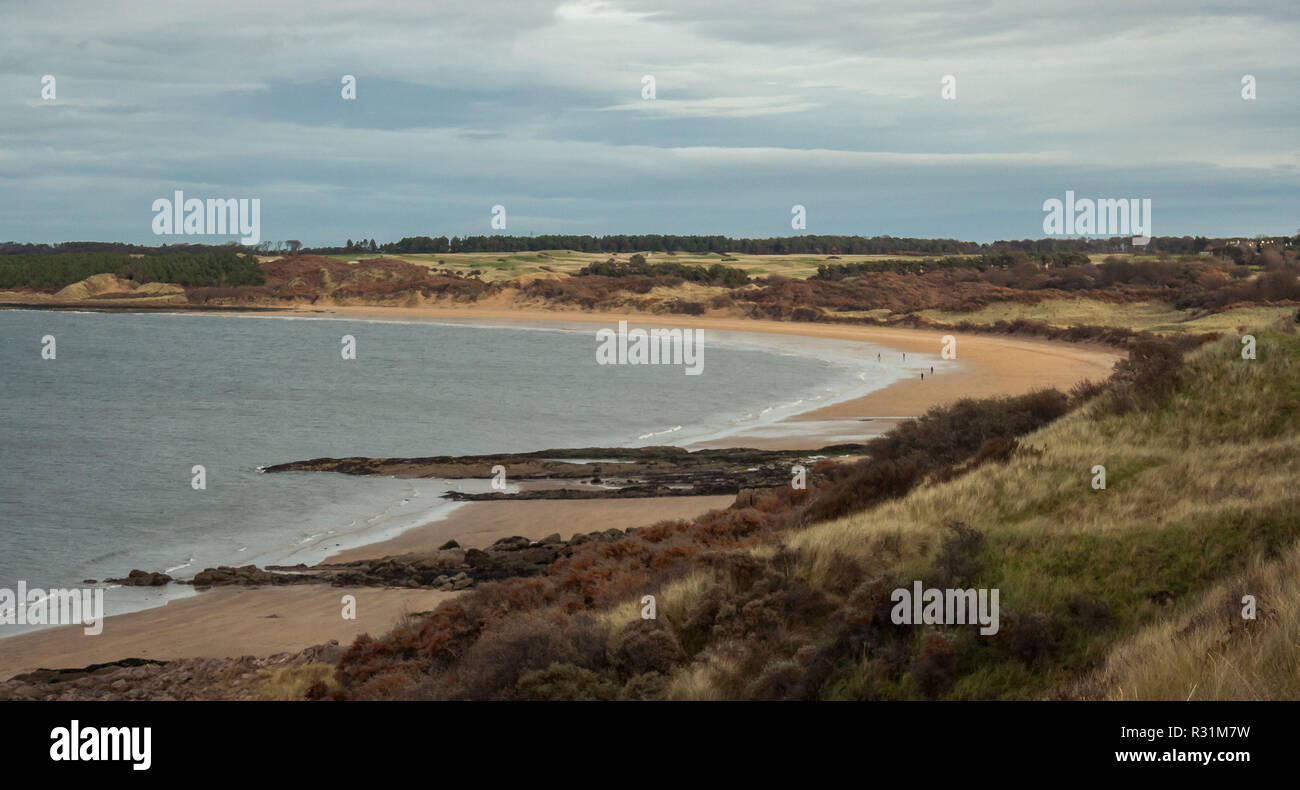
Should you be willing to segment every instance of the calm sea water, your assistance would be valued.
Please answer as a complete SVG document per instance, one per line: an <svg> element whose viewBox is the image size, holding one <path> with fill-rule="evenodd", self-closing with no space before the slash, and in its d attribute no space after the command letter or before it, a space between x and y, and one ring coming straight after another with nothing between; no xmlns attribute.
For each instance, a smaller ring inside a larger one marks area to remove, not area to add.
<svg viewBox="0 0 1300 790"><path fill-rule="evenodd" d="M413 456L521 451L592 445L676 444L716 436L884 385L905 371L876 361L877 347L788 337L707 332L702 376L686 376L680 366L598 366L594 325L529 327L293 319L281 317L0 311L0 587L56 587L125 574L133 568L168 571L179 579L218 564L316 561L335 550L385 538L456 508L438 496L451 488L488 491L487 482L363 478L317 473L262 475L259 466L323 456ZM186 592L171 584L165 591L114 588L107 597L110 613L142 608ZM356 337L357 360L341 359L341 335ZM55 337L57 359L41 359L44 335ZM206 468L206 491L191 487L195 464Z"/></svg>

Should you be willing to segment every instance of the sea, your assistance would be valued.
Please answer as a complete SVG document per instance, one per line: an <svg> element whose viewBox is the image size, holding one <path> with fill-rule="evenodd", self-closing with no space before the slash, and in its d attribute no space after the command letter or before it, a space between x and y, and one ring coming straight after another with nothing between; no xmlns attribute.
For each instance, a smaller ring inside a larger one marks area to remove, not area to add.
<svg viewBox="0 0 1300 790"><path fill-rule="evenodd" d="M217 565L314 563L340 550L392 537L464 506L442 498L449 490L488 491L491 481L413 480L310 472L265 474L266 465L320 457L371 456L399 457L517 452L567 447L673 445L723 438L829 403L860 396L934 362L865 343L705 329L701 375L686 375L682 365L598 365L596 325L588 323L364 320L259 314L87 312L0 309L0 588L105 586L108 615L147 608L194 592L184 584L141 589L103 583L134 569L165 572L180 580ZM0 638L30 629L0 625ZM343 358L348 335L356 358Z"/></svg>

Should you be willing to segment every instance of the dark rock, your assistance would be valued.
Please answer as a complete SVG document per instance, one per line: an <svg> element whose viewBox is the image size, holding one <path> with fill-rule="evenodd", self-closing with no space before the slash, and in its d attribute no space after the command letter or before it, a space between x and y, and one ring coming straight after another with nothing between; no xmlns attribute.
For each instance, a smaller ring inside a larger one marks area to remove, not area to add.
<svg viewBox="0 0 1300 790"><path fill-rule="evenodd" d="M330 640L329 642L313 646L305 649L302 654L307 661L315 663L337 664L344 652L337 640Z"/></svg>
<svg viewBox="0 0 1300 790"><path fill-rule="evenodd" d="M454 540L449 540L438 548L441 550L456 549L460 548L460 544Z"/></svg>
<svg viewBox="0 0 1300 790"><path fill-rule="evenodd" d="M106 579L108 583L122 584L128 586L160 586L172 581L172 577L164 573L155 573L134 569L129 572L128 577L116 579Z"/></svg>
<svg viewBox="0 0 1300 790"><path fill-rule="evenodd" d="M744 489L778 488L788 486L790 463L805 462L811 468L818 457L866 454L866 445L841 443L813 451L769 451L747 448L688 450L676 447L610 448L565 448L514 454L409 458L321 458L267 467L264 471L328 471L357 475L391 475L414 478L481 479L491 476L491 468L501 464L512 470L513 479L588 482L595 485L581 488L542 487L509 494L498 491L480 493L448 492L445 497L458 501L545 499L620 498L654 496L684 496L706 494L735 494ZM607 464L590 462L593 457L618 461L617 467L606 471Z"/></svg>
<svg viewBox="0 0 1300 790"><path fill-rule="evenodd" d="M253 565L239 567L221 566L217 568L208 568L194 576L193 583L196 587L218 586L235 584L242 585L268 585L322 582L327 580L313 575L299 574L276 574L259 569Z"/></svg>

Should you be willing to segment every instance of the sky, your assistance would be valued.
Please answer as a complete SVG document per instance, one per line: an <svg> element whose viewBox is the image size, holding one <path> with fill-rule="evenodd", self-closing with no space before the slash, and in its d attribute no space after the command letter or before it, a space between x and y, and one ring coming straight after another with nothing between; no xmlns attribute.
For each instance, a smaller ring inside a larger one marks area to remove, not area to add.
<svg viewBox="0 0 1300 790"><path fill-rule="evenodd" d="M1110 0L931 2L616 0L609 2L352 2L275 0L65 2L0 0L0 242L117 241L148 244L234 241L234 237L155 236L153 202L181 190L187 198L259 198L263 241L297 239L310 246L418 235L667 233L767 237L813 233L957 238L982 242L1043 237L1044 200L1066 197L1150 199L1152 235L1293 235L1300 226L1300 2L1114 2ZM506 229L492 227L493 206L504 206ZM796 204L806 211L806 228L791 228ZM344 98L344 75L355 77L355 99ZM1253 77L1254 99L1242 97L1246 75Z"/></svg>

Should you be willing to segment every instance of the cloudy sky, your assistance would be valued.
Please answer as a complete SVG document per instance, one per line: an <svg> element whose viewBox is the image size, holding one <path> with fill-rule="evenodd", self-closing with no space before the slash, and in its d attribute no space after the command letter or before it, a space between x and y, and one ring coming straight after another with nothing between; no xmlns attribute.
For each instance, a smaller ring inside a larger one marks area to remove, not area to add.
<svg viewBox="0 0 1300 790"><path fill-rule="evenodd" d="M1137 3L1102 0L943 2L612 0L608 2L347 2L275 0L65 2L0 0L0 240L173 242L193 239L153 236L151 203L180 189L189 197L261 198L263 239L335 245L351 238L491 233L491 206L504 205L510 234L700 233L758 237L791 235L791 206L806 206L808 233L951 237L981 241L1042 237L1043 201L1073 189L1080 197L1151 198L1154 235L1294 234L1300 226L1300 5L1296 1ZM342 98L342 76L356 77L356 100ZM944 75L955 77L956 99L941 98ZM56 98L42 99L43 76L55 77ZM1255 100L1242 99L1244 75L1255 77ZM643 99L644 76L654 76L655 99Z"/></svg>

